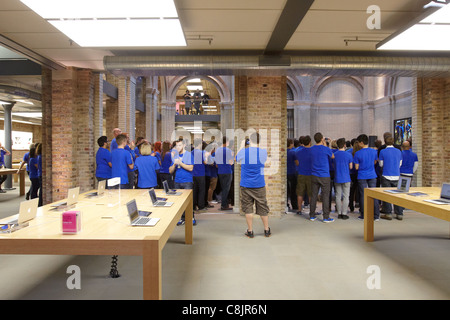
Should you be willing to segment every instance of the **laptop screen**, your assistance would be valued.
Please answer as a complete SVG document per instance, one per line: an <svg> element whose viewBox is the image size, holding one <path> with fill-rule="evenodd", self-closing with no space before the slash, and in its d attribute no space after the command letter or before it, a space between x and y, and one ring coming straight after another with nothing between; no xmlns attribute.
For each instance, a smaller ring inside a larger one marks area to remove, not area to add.
<svg viewBox="0 0 450 320"><path fill-rule="evenodd" d="M168 183L167 180L164 180L163 182L163 186L166 193L170 192L169 191Z"/></svg>
<svg viewBox="0 0 450 320"><path fill-rule="evenodd" d="M131 200L126 204L128 213L131 221L133 221L139 216L136 202L135 200Z"/></svg>
<svg viewBox="0 0 450 320"><path fill-rule="evenodd" d="M410 178L405 176L401 176L399 179L398 185L398 189L403 191L407 191L409 190Z"/></svg>
<svg viewBox="0 0 450 320"><path fill-rule="evenodd" d="M442 186L441 194L441 198L447 199L450 200L450 184L448 184L444 183Z"/></svg>
<svg viewBox="0 0 450 320"><path fill-rule="evenodd" d="M157 199L154 189L150 189L149 192L151 199L152 203L158 202L157 201Z"/></svg>

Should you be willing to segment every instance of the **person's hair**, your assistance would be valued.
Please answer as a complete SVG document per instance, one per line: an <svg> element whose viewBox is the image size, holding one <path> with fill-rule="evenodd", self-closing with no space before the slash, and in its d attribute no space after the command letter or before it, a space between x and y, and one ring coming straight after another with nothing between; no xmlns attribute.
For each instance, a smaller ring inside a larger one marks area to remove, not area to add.
<svg viewBox="0 0 450 320"><path fill-rule="evenodd" d="M337 144L337 140L332 140L331 143L331 148L335 149L338 148Z"/></svg>
<svg viewBox="0 0 450 320"><path fill-rule="evenodd" d="M143 137L137 137L135 140L135 145L138 146L142 144L143 143L144 143L145 138Z"/></svg>
<svg viewBox="0 0 450 320"><path fill-rule="evenodd" d="M228 140L226 136L223 136L222 141L223 144L226 144Z"/></svg>
<svg viewBox="0 0 450 320"><path fill-rule="evenodd" d="M319 132L317 132L314 136L314 140L316 143L320 143L323 139L323 135Z"/></svg>
<svg viewBox="0 0 450 320"><path fill-rule="evenodd" d="M194 147L196 148L200 145L202 145L202 149L203 147L203 142L201 138L195 138L194 141Z"/></svg>
<svg viewBox="0 0 450 320"><path fill-rule="evenodd" d="M150 143L146 142L143 142L140 147L140 151L141 155L146 156L150 155L152 152L152 148Z"/></svg>
<svg viewBox="0 0 450 320"><path fill-rule="evenodd" d="M165 154L170 151L171 146L170 142L166 140L167 141L164 141L162 145L162 149L161 156L162 160L164 160Z"/></svg>
<svg viewBox="0 0 450 320"><path fill-rule="evenodd" d="M29 153L29 157L31 158L35 158L36 156L36 150L35 146L31 147L30 146Z"/></svg>
<svg viewBox="0 0 450 320"><path fill-rule="evenodd" d="M385 132L383 135L384 140L386 143L386 139L391 136L393 135L389 132Z"/></svg>
<svg viewBox="0 0 450 320"><path fill-rule="evenodd" d="M116 138L116 142L118 145L122 145L125 141L126 144L128 138L127 137L126 135L122 133L123 134L119 134Z"/></svg>
<svg viewBox="0 0 450 320"><path fill-rule="evenodd" d="M294 147L297 148L300 144L298 139L294 139Z"/></svg>
<svg viewBox="0 0 450 320"><path fill-rule="evenodd" d="M367 135L366 134L362 134L357 137L357 141L361 143L361 141L364 145L368 145L369 141L369 139Z"/></svg>
<svg viewBox="0 0 450 320"><path fill-rule="evenodd" d="M254 132L250 134L249 139L249 140L251 143L259 145L260 141L260 134L256 132Z"/></svg>
<svg viewBox="0 0 450 320"><path fill-rule="evenodd" d="M386 138L386 145L390 145L389 146L394 144L394 138L391 136L390 136Z"/></svg>
<svg viewBox="0 0 450 320"><path fill-rule="evenodd" d="M287 147L288 147L294 143L294 140L290 138L288 138L287 141Z"/></svg>
<svg viewBox="0 0 450 320"><path fill-rule="evenodd" d="M346 146L346 143L345 138L341 138L337 140L336 143L338 148L341 149L345 146Z"/></svg>
<svg viewBox="0 0 450 320"><path fill-rule="evenodd" d="M107 144L107 138L106 136L102 136L98 138L97 142L99 146L99 147L103 147L106 142Z"/></svg>
<svg viewBox="0 0 450 320"><path fill-rule="evenodd" d="M350 148L351 147L351 143L348 139L345 144L347 148Z"/></svg>
<svg viewBox="0 0 450 320"><path fill-rule="evenodd" d="M39 142L35 144L36 151L36 155L41 155L42 153L42 143Z"/></svg>
<svg viewBox="0 0 450 320"><path fill-rule="evenodd" d="M160 153L161 153L161 141L156 141L155 143L154 141L153 147L154 151L156 151Z"/></svg>
<svg viewBox="0 0 450 320"><path fill-rule="evenodd" d="M356 139L354 145L353 143L353 148L352 155L354 156L356 152L362 149L360 145Z"/></svg>
<svg viewBox="0 0 450 320"><path fill-rule="evenodd" d="M378 139L377 139L374 144L375 144L375 146L378 150L382 145L382 141Z"/></svg>
<svg viewBox="0 0 450 320"><path fill-rule="evenodd" d="M299 140L299 144L302 145L304 144L304 136L300 136L298 142Z"/></svg>
<svg viewBox="0 0 450 320"><path fill-rule="evenodd" d="M308 135L306 136L304 136L303 139L303 145L305 146L309 145L311 141L311 137Z"/></svg>

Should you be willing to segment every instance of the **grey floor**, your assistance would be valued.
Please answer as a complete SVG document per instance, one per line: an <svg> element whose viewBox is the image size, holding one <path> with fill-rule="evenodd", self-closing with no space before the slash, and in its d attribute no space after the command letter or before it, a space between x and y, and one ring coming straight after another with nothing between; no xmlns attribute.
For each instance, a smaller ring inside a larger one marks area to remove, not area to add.
<svg viewBox="0 0 450 320"><path fill-rule="evenodd" d="M249 239L242 235L246 228L245 219L238 214L217 214L217 210L211 209L211 213L196 214L198 225L194 227L194 245L184 245L184 228L177 227L163 250L163 299L174 300L220 300L251 299L290 300L343 299L347 300L434 299L448 300L450 296L450 254L449 223L407 210L403 221L378 221L375 226L376 242L366 243L363 239L363 222L356 219L357 213L351 214L349 220L325 224L320 221L310 222L303 216L289 214L269 219L273 235L265 239L261 222L257 216L254 222L255 238ZM115 279L109 278L111 256L31 256L1 255L0 260L0 300L21 299L25 300L46 299L142 299L142 258L119 256L118 269L121 277ZM0 195L0 217L5 217L18 212L19 203L25 199L16 190ZM78 266L81 271L81 289L68 289L66 282L70 275L66 269L72 265ZM371 289L375 275L371 266L376 266L380 287Z"/></svg>

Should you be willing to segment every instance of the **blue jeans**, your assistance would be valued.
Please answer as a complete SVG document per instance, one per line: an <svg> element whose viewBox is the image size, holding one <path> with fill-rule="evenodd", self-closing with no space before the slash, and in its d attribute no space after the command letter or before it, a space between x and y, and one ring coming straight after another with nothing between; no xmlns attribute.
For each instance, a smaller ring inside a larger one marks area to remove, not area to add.
<svg viewBox="0 0 450 320"><path fill-rule="evenodd" d="M175 182L174 185L175 189L193 189L193 182L186 182L182 183L178 182ZM185 212L183 212L181 219L184 220L185 218ZM193 217L195 218L194 211L193 213Z"/></svg>
<svg viewBox="0 0 450 320"><path fill-rule="evenodd" d="M375 178L373 179L358 179L358 184L360 199L360 211L361 217L364 217L364 189L367 188L374 188L376 187L377 179ZM380 215L379 208L379 201L380 200L374 199L374 219L378 219Z"/></svg>

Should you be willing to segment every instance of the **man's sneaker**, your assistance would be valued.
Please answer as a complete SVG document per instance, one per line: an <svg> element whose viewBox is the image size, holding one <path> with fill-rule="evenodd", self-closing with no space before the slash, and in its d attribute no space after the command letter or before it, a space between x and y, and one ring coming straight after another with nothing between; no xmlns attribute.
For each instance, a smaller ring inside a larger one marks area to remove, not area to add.
<svg viewBox="0 0 450 320"><path fill-rule="evenodd" d="M392 220L392 214L383 214L379 217L382 219L388 220Z"/></svg>
<svg viewBox="0 0 450 320"><path fill-rule="evenodd" d="M323 219L323 222L326 223L334 222L334 219L332 218L326 218L328 219Z"/></svg>
<svg viewBox="0 0 450 320"><path fill-rule="evenodd" d="M314 217L310 217L309 219L310 221L314 221L318 218Z"/></svg>
<svg viewBox="0 0 450 320"><path fill-rule="evenodd" d="M271 232L270 227L268 230L264 230L264 233L265 237L270 237L271 236Z"/></svg>
<svg viewBox="0 0 450 320"><path fill-rule="evenodd" d="M350 219L349 218L347 214L342 214L342 217L340 217L344 220Z"/></svg>
<svg viewBox="0 0 450 320"><path fill-rule="evenodd" d="M359 217L358 215L358 220L364 220L364 218L361 214Z"/></svg>
<svg viewBox="0 0 450 320"><path fill-rule="evenodd" d="M247 231L245 233L246 236L250 238L253 238L254 236L254 235L253 231L248 231L248 228Z"/></svg>
<svg viewBox="0 0 450 320"><path fill-rule="evenodd" d="M302 215L302 211L300 210L301 211L297 211L296 214L301 215Z"/></svg>
<svg viewBox="0 0 450 320"><path fill-rule="evenodd" d="M185 220L184 219L180 219L177 224L177 226L184 225L185 224Z"/></svg>
<svg viewBox="0 0 450 320"><path fill-rule="evenodd" d="M396 219L399 220L403 220L403 215L396 215Z"/></svg>
<svg viewBox="0 0 450 320"><path fill-rule="evenodd" d="M6 193L6 191L2 189L0 189L0 193Z"/></svg>
<svg viewBox="0 0 450 320"><path fill-rule="evenodd" d="M193 218L193 224L194 226L198 223L196 223L196 220L197 219Z"/></svg>

